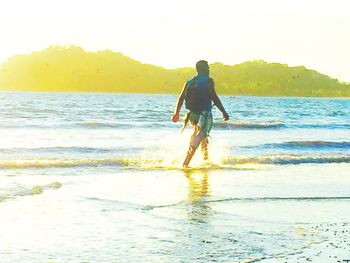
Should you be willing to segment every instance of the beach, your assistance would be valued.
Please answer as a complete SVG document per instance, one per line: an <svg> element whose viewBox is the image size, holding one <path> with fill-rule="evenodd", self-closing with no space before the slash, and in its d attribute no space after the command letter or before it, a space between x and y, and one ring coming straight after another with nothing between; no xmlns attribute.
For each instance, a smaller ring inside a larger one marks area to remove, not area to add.
<svg viewBox="0 0 350 263"><path fill-rule="evenodd" d="M214 123L209 145L210 162L204 162L200 152L196 154L190 169L182 169L181 164L186 152L191 131L189 127L180 135L181 123L174 124L170 120L176 100L176 95L166 95L82 93L32 93L2 92L0 96L0 184L0 262L270 262L346 262L350 260L350 244L348 240L350 228L350 139L350 100L340 99L224 96L222 101L231 117L228 123L223 123L219 110L213 109Z"/></svg>

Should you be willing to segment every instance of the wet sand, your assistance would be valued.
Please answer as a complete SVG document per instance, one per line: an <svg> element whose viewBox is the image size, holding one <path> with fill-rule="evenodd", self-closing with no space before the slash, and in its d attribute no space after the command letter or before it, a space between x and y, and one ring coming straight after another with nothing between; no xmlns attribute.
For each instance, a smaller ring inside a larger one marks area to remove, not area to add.
<svg viewBox="0 0 350 263"><path fill-rule="evenodd" d="M350 243L348 239L350 228L349 222L350 214L350 178L346 176L349 164L329 164L331 165L268 166L252 169L223 170L213 169L169 170L116 170L112 167L100 174L98 167L95 171L71 169L60 174L59 170L46 170L46 174L31 176L24 170L15 176L2 178L31 189L35 186L59 185L62 187L42 187L43 191L30 194L14 196L0 203L0 220L0 262L12 262L346 262L349 257Z"/></svg>

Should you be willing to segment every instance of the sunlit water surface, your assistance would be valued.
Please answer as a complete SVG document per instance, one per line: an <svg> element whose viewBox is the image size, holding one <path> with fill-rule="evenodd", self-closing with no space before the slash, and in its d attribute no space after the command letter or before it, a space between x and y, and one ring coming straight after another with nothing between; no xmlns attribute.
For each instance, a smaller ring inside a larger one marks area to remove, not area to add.
<svg viewBox="0 0 350 263"><path fill-rule="evenodd" d="M169 95L135 95L60 93L0 93L0 262L242 262L246 261L273 262L333 262L350 258L347 238L350 218L350 99L223 97L223 102L231 117L228 123L222 122L220 112L214 108L215 123L210 140L210 162L204 163L200 151L195 155L191 169L183 170L181 165L188 146L190 128L180 135L181 123L173 124L170 119L177 96Z"/></svg>

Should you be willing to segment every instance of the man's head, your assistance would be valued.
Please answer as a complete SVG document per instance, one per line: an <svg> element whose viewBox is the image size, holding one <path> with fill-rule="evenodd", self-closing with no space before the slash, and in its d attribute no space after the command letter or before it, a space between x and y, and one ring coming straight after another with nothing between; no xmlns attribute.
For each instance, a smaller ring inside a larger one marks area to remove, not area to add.
<svg viewBox="0 0 350 263"><path fill-rule="evenodd" d="M201 60L196 63L196 68L197 72L202 74L209 75L209 67L208 62L204 60Z"/></svg>

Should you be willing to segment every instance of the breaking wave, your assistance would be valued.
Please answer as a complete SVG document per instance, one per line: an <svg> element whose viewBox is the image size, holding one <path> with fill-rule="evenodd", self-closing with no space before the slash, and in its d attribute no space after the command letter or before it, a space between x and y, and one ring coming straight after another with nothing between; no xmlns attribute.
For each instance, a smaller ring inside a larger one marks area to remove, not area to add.
<svg viewBox="0 0 350 263"><path fill-rule="evenodd" d="M292 123L276 121L261 122L247 121L237 121L233 122L227 121L229 122L216 122L212 125L218 129L229 129L227 130L234 129L274 129L287 128L310 129L350 129L350 124L344 123Z"/></svg>
<svg viewBox="0 0 350 263"><path fill-rule="evenodd" d="M315 201L336 201L343 200L347 201L350 200L350 196L296 196L294 197L290 196L284 197L273 196L269 197L234 197L219 199L203 199L199 202L203 204L207 203L211 203L232 202L242 202L246 203L250 202L254 203L255 202L282 202L299 201L297 202L306 201L310 202ZM185 204L184 202L180 202L176 203L159 205L150 205L143 207L143 210L150 210L162 208L173 207Z"/></svg>
<svg viewBox="0 0 350 263"><path fill-rule="evenodd" d="M234 122L217 122L212 125L215 127L223 129L271 129L285 127L285 125L281 122Z"/></svg>
<svg viewBox="0 0 350 263"><path fill-rule="evenodd" d="M138 158L108 158L94 159L86 158L64 159L60 158L44 159L16 160L0 160L0 169L24 169L47 168L63 168L86 167L102 167L111 166L123 168L140 169L181 169L181 160L148 159ZM350 156L334 155L336 156L327 156L323 155L317 156L312 155L308 156L302 155L266 155L262 156L251 157L237 156L232 156L224 159L219 163L205 163L192 168L205 169L240 169L241 166L248 165L270 164L277 165L318 164L335 163L350 163Z"/></svg>
<svg viewBox="0 0 350 263"><path fill-rule="evenodd" d="M40 159L18 160L9 160L11 161L4 160L0 161L0 169L15 169L38 168L59 168L82 167L93 167L110 165L117 166L123 166L131 161L124 161L124 159L94 159L84 158L80 159L76 158L77 159L70 159L52 158L50 159Z"/></svg>
<svg viewBox="0 0 350 263"><path fill-rule="evenodd" d="M95 122L91 121L93 122L85 122L77 123L78 126L81 126L87 128L113 128L126 129L135 127L135 125L134 124L122 123L104 122Z"/></svg>
<svg viewBox="0 0 350 263"><path fill-rule="evenodd" d="M247 157L232 157L226 158L223 162L223 164L233 165L252 164L273 164L278 165L299 164L305 164L310 163L314 164L337 163L350 163L350 156L324 156L322 155L318 156L292 155L265 155L267 156Z"/></svg>
<svg viewBox="0 0 350 263"><path fill-rule="evenodd" d="M57 182L55 182L48 184L44 185L24 186L18 186L10 188L5 188L1 189L0 194L0 202L10 199L13 199L18 197L42 194L44 190L51 189L57 189L62 187L61 183Z"/></svg>
<svg viewBox="0 0 350 263"><path fill-rule="evenodd" d="M350 150L350 142L341 142L325 141L319 140L321 141L292 141L280 143L275 143L262 145L263 147L276 148L326 148L338 148L342 149L349 148Z"/></svg>
<svg viewBox="0 0 350 263"><path fill-rule="evenodd" d="M141 147L112 147L108 148L100 147L81 147L77 146L65 147L56 146L58 147L48 147L26 148L6 148L0 149L0 153L6 153L4 154L11 153L36 153L34 154L43 153L76 153L80 154L89 153L106 153L110 154L112 153L131 152L140 151L144 149Z"/></svg>

